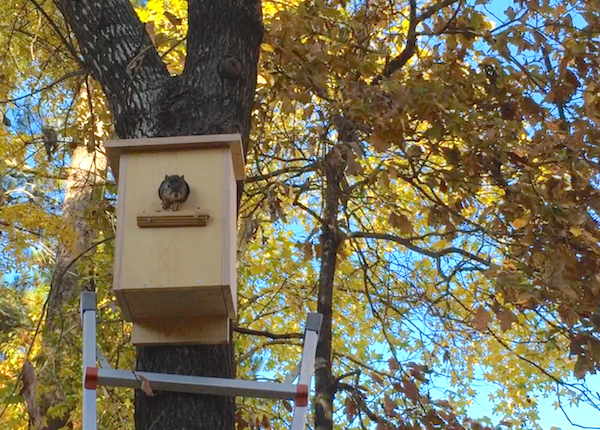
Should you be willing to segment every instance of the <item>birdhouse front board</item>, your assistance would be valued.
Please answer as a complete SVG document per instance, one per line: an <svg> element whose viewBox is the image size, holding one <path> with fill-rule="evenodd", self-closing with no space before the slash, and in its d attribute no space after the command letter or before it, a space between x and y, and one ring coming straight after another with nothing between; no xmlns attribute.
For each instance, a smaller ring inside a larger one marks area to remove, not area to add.
<svg viewBox="0 0 600 430"><path fill-rule="evenodd" d="M106 143L113 171L118 173L117 231L114 276L114 290L125 318L133 323L132 343L141 345L158 344L224 343L229 341L229 320L235 316L237 299L236 286L236 180L244 178L244 165L240 135L200 136L119 140Z"/></svg>

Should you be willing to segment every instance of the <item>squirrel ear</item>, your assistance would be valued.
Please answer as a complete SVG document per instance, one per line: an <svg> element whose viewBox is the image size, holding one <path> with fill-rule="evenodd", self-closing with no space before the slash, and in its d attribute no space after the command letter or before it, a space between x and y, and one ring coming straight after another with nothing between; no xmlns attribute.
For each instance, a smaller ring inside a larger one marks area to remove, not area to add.
<svg viewBox="0 0 600 430"><path fill-rule="evenodd" d="M166 173L165 175L165 180L169 179L168 178L168 176Z"/></svg>
<svg viewBox="0 0 600 430"><path fill-rule="evenodd" d="M181 175L181 179L183 180L184 179L184 175Z"/></svg>

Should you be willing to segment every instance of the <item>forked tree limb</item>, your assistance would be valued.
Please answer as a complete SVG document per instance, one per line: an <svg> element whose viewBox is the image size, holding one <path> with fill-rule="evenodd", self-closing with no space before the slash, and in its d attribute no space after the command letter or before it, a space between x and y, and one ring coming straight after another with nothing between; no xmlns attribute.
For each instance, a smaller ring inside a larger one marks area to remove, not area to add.
<svg viewBox="0 0 600 430"><path fill-rule="evenodd" d="M53 0L76 36L86 67L103 88L114 114L118 134L123 137L142 137L155 128L155 119L148 115L146 106L160 97L161 83L169 79L170 75L155 49L149 36L129 0Z"/></svg>
<svg viewBox="0 0 600 430"><path fill-rule="evenodd" d="M417 38L418 37L417 28L420 23L429 18L445 7L446 7L463 0L444 0L436 4L430 6L425 9L419 14L417 12L417 0L410 0L409 25L405 47L401 53L387 64L382 74L374 81L377 82L383 78L388 78L396 71L402 68L413 57L416 52Z"/></svg>

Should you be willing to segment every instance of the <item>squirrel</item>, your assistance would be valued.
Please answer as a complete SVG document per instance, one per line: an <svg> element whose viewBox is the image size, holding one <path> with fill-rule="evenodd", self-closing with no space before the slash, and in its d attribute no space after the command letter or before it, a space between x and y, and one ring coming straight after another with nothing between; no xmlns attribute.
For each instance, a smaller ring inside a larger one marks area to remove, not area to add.
<svg viewBox="0 0 600 430"><path fill-rule="evenodd" d="M53 152L56 151L58 144L58 134L56 130L52 127L42 127L42 139L49 161L53 160L52 159Z"/></svg>
<svg viewBox="0 0 600 430"><path fill-rule="evenodd" d="M186 201L190 193L190 188L188 184L184 179L184 175L165 175L165 179L162 182L159 187L158 193L161 200L163 209L170 209L174 211L178 210L180 204Z"/></svg>

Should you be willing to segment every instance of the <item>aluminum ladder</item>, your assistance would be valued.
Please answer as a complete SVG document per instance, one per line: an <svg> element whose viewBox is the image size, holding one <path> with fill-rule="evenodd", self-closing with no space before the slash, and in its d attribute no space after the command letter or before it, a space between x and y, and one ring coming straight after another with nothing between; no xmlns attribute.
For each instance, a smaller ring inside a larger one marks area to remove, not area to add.
<svg viewBox="0 0 600 430"><path fill-rule="evenodd" d="M142 383L148 383L152 390L182 392L203 394L292 400L295 402L291 430L304 430L306 425L309 389L314 370L316 351L322 320L322 315L318 313L309 313L305 326L302 359L298 370L294 372L282 383L243 380L224 378L191 376L112 369L96 345L96 292L83 291L81 295L81 314L83 330L83 389L82 430L97 430L96 388L100 385L128 387L142 390ZM293 383L297 375L298 383ZM98 359L100 367L95 366Z"/></svg>

